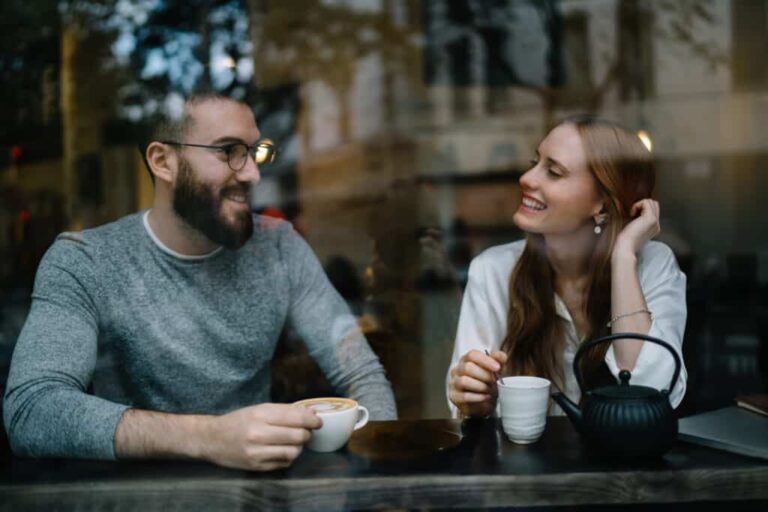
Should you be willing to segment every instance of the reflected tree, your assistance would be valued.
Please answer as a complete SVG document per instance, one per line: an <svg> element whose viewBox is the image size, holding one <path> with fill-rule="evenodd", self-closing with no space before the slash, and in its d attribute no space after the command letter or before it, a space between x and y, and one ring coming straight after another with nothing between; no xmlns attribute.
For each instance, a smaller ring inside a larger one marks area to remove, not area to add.
<svg viewBox="0 0 768 512"><path fill-rule="evenodd" d="M254 54L256 64L255 79L266 86L317 81L323 82L333 90L339 99L340 109L340 131L343 141L350 138L350 112L349 95L360 61L371 54L380 56L384 74L385 102L391 99L392 82L395 76L408 76L408 71L414 68L414 49L419 43L414 25L397 22L391 14L391 2L384 1L381 11L358 9L336 2L325 2L321 0L297 0L290 2L275 0L247 0L257 50ZM412 80L420 80L419 75L408 77ZM387 115L394 109L388 104ZM254 23L260 19L264 24Z"/></svg>
<svg viewBox="0 0 768 512"><path fill-rule="evenodd" d="M617 9L617 24L619 31L618 48L608 65L607 71L594 87L584 102L590 111L596 112L600 110L609 90L618 84L622 100L644 100L654 95L652 77L655 66L652 53L654 41L671 43L678 46L706 64L713 72L729 63L725 48L719 46L709 35L723 22L716 17L716 6L713 0L656 0L646 3L640 3L633 0L620 0Z"/></svg>
<svg viewBox="0 0 768 512"><path fill-rule="evenodd" d="M100 223L106 220L99 216L103 198L101 161L99 154L104 145L103 137L105 124L114 111L116 93L121 77L120 70L111 53L111 46L116 34L110 24L111 13L115 3L111 0L91 1L71 0L59 2L61 35L60 101L62 118L63 163L62 170L62 188L65 200L65 211L75 229Z"/></svg>
<svg viewBox="0 0 768 512"><path fill-rule="evenodd" d="M0 5L0 19L14 21L3 23L3 29L0 33L0 95L3 99L3 107L0 111L0 169L8 165L12 147L18 147L23 153L17 156L26 158L59 153L61 145L57 142L60 137L58 102L58 71L60 63L60 19L55 3L42 0L4 0ZM47 141L46 148L34 141L41 133L45 133Z"/></svg>
<svg viewBox="0 0 768 512"><path fill-rule="evenodd" d="M121 34L121 47L116 50L126 58L134 80L122 87L121 98L124 116L136 120L161 108L170 94L188 92L194 89L215 90L244 100L252 95L252 66L250 58L252 44L249 38L247 13L241 0L171 0L164 2L149 0L131 0L132 11L138 9L143 15L130 19L123 14Z"/></svg>
<svg viewBox="0 0 768 512"><path fill-rule="evenodd" d="M589 2L566 9L563 0L490 0L483 2L471 0L437 0L424 3L426 46L426 78L431 85L502 87L513 87L534 92L542 99L543 127L551 126L555 109L574 107L593 112L599 111L610 93L617 87L622 100L643 99L653 94L654 46L657 41L671 42L701 59L713 69L728 63L725 52L709 35L721 23L716 14L718 6L713 0L657 0L646 2L618 0L609 6L615 8L617 33L616 48L597 57L604 59L604 74L591 79L589 65L593 52L588 43Z"/></svg>

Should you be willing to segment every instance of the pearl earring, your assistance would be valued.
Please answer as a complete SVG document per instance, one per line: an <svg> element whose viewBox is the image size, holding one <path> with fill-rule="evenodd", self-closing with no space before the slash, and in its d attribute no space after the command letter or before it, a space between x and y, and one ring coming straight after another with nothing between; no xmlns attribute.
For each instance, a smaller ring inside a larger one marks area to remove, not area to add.
<svg viewBox="0 0 768 512"><path fill-rule="evenodd" d="M603 227L602 229L603 224L605 224L607 220L607 214L602 214L602 213L597 215L594 219L595 224L594 231L595 235L600 235L602 232Z"/></svg>

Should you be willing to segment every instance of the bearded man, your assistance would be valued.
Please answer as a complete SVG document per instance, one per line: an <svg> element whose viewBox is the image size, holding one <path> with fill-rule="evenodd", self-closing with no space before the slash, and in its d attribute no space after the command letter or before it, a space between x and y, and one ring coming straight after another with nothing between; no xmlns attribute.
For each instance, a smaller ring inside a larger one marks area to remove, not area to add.
<svg viewBox="0 0 768 512"><path fill-rule="evenodd" d="M211 94L189 97L180 116L163 120L154 129L143 155L155 185L153 207L98 228L59 235L38 268L30 313L15 348L5 394L4 420L13 451L20 456L113 459L145 457L200 458L223 466L255 470L270 470L290 465L321 420L310 410L291 405L270 403L270 362L280 333L286 323L292 325L339 394L353 398L368 407L372 419L396 419L394 397L381 365L366 342L345 303L331 286L313 252L288 223L252 215L249 204L250 188L260 180L260 165L274 160L275 148L269 140L262 140L251 109L241 102Z"/></svg>

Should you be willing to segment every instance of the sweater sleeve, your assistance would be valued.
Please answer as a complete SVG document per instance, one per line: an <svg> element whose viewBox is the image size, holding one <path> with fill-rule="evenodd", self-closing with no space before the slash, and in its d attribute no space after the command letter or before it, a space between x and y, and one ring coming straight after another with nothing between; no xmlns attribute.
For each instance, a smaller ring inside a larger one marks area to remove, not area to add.
<svg viewBox="0 0 768 512"><path fill-rule="evenodd" d="M665 341L672 345L680 359L681 369L679 376L670 391L670 401L673 407L677 407L682 400L686 389L687 374L683 358L682 345L687 313L686 304L686 276L679 268L672 252L667 246L654 242L644 255L644 262L639 274L641 286L648 308L654 315L648 335ZM644 342L632 373L631 383L661 389L669 390L671 380L675 367L674 359L667 349L660 345ZM617 379L620 369L617 364L612 344L606 354L606 364Z"/></svg>
<svg viewBox="0 0 768 512"><path fill-rule="evenodd" d="M62 235L47 253L38 270L33 291L31 309L14 350L4 401L4 421L12 449L19 456L114 459L114 434L121 416L127 407L91 395L86 392L96 364L98 332L98 314L94 295L97 285L92 273L93 262L84 243L75 235Z"/></svg>
<svg viewBox="0 0 768 512"><path fill-rule="evenodd" d="M382 366L358 326L356 319L343 299L331 284L318 260L306 242L291 229L286 229L280 240L280 249L290 280L291 292L289 314L289 321L307 346L310 354L317 362L329 381L340 394L354 399L368 408L372 420L390 420L398 418L393 393Z"/></svg>

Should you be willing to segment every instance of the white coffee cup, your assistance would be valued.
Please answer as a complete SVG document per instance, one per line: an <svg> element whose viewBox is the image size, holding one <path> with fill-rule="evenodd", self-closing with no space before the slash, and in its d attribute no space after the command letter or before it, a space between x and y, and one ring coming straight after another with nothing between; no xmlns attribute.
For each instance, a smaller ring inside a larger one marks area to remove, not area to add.
<svg viewBox="0 0 768 512"><path fill-rule="evenodd" d="M367 424L369 417L368 410L354 400L346 398L327 397L302 400L294 404L311 409L324 421L322 427L312 431L310 439L307 444L308 449L318 452L331 452L337 450L346 444L354 430L360 429Z"/></svg>
<svg viewBox="0 0 768 512"><path fill-rule="evenodd" d="M513 376L501 379L497 385L501 417L503 430L510 441L520 444L529 444L539 439L545 429L550 391L550 381L544 378L528 376Z"/></svg>

